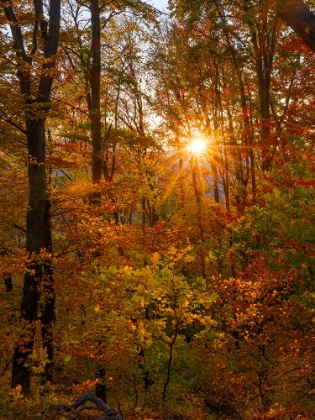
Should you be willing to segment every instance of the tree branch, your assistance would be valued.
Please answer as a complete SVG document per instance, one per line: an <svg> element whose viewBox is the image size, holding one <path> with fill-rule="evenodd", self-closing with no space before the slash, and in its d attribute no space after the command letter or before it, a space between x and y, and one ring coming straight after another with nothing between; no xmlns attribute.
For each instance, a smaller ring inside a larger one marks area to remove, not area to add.
<svg viewBox="0 0 315 420"><path fill-rule="evenodd" d="M301 0L278 0L277 6L278 8L277 12L277 16L285 22L288 26L292 28L297 35L315 52L315 17L314 13L309 10L305 3Z"/></svg>
<svg viewBox="0 0 315 420"><path fill-rule="evenodd" d="M116 417L116 411L111 408L105 403L100 399L89 393L86 393L71 405L67 406L55 405L51 405L54 409L65 412L73 412L77 414L85 409L97 409L105 414L104 419L117 420L125 420L121 417ZM88 407L79 408L87 402L91 402L95 404L95 407Z"/></svg>

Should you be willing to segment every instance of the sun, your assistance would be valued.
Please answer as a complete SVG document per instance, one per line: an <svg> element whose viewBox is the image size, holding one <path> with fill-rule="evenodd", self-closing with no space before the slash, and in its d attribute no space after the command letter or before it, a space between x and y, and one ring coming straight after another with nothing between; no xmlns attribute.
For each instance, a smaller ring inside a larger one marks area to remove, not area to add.
<svg viewBox="0 0 315 420"><path fill-rule="evenodd" d="M192 153L197 155L201 154L205 152L207 148L207 143L205 139L199 138L198 138L191 140L191 141L187 147L188 150Z"/></svg>

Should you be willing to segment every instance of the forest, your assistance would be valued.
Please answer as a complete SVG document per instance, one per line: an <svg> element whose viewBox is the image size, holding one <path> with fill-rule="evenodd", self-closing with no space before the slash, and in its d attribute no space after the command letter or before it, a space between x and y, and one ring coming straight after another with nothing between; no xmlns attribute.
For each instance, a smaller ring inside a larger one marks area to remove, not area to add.
<svg viewBox="0 0 315 420"><path fill-rule="evenodd" d="M315 0L169 0L169 8L162 13L148 0L0 0L0 420L122 419L127 420L280 420L315 419L315 50Z"/></svg>

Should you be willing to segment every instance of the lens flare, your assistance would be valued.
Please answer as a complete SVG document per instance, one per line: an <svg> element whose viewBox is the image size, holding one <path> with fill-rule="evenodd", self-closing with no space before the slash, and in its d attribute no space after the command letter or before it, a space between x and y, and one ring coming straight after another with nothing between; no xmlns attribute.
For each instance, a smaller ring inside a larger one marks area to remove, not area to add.
<svg viewBox="0 0 315 420"><path fill-rule="evenodd" d="M201 154L206 151L207 147L207 143L204 139L200 138L196 138L189 143L188 147L187 147L190 152L194 154Z"/></svg>

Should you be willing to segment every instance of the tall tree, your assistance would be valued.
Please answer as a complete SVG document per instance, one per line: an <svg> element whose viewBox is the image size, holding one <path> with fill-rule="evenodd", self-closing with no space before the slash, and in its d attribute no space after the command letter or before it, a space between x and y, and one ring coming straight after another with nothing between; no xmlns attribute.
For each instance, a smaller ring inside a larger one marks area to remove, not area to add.
<svg viewBox="0 0 315 420"><path fill-rule="evenodd" d="M51 258L52 244L50 222L50 206L47 189L45 158L45 123L50 107L50 95L53 81L55 62L59 38L61 0L53 0L49 1L49 13L45 12L43 2L39 0L28 6L13 4L11 0L0 2L10 29L13 42L12 51L15 55L15 67L20 86L20 93L24 106L25 133L27 141L28 169L29 209L27 213L26 228L26 241L27 265L24 279L20 318L24 330L20 335L14 349L12 369L12 387L21 385L24 393L28 395L30 388L31 368L27 360L33 351L36 325L38 317L38 304L43 290L44 296L44 307L42 313L41 325L43 341L49 360L46 366L46 379L51 380L51 365L53 357L52 324L54 309L53 273ZM24 7L32 16L32 21L26 21L23 15ZM32 31L31 41L28 33L23 26ZM36 56L42 57L37 61Z"/></svg>

